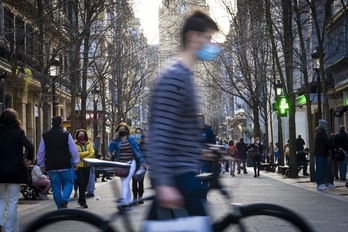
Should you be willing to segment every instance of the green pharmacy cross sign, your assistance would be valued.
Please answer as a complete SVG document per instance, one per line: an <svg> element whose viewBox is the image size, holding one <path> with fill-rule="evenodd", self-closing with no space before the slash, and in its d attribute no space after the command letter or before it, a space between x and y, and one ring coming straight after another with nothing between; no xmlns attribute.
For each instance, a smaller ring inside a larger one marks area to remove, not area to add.
<svg viewBox="0 0 348 232"><path fill-rule="evenodd" d="M277 105L278 113L280 117L286 117L287 115L288 109L289 111L289 104L287 99L285 98L287 97L281 96L278 101Z"/></svg>

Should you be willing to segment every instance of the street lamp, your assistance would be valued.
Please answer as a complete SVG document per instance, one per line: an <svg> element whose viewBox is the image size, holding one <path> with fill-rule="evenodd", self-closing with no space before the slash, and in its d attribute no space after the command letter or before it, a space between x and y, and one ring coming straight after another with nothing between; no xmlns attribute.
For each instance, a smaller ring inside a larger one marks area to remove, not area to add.
<svg viewBox="0 0 348 232"><path fill-rule="evenodd" d="M283 85L282 85L280 80L277 80L277 83L275 84L276 104L275 102L277 109L276 108L277 113L278 129L278 136L279 154L279 159L278 164L283 165L284 165L284 159L282 150L283 146L283 137L282 120L280 114L279 115L278 104L279 99L283 94ZM272 166L274 164L274 160L272 156L271 162ZM279 173L281 169L278 169L278 171ZM275 144L274 141L273 144Z"/></svg>
<svg viewBox="0 0 348 232"><path fill-rule="evenodd" d="M276 90L276 96L281 96L283 92L283 86L280 81L281 80L277 80L277 82L275 86Z"/></svg>
<svg viewBox="0 0 348 232"><path fill-rule="evenodd" d="M320 119L322 118L321 101L321 83L320 66L320 53L317 47L314 52L311 55L313 62L313 68L317 77L317 94L318 112L318 119Z"/></svg>
<svg viewBox="0 0 348 232"><path fill-rule="evenodd" d="M57 112L56 111L57 102L56 101L56 79L59 75L60 63L58 59L54 59L50 65L49 70L49 74L52 79L52 102L53 112L53 116L56 116Z"/></svg>

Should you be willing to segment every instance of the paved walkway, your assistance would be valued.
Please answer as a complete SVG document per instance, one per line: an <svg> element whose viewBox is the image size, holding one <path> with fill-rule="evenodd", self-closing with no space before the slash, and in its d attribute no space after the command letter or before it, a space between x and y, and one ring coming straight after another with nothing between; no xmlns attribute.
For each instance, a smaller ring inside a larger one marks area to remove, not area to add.
<svg viewBox="0 0 348 232"><path fill-rule="evenodd" d="M309 182L309 178L301 177L297 179L290 179L276 173L261 171L261 177L257 178L253 177L252 169L248 168L249 173L237 175L234 177L224 174L221 179L225 187L230 191L233 196L232 202L237 202L243 204L259 203L261 202L278 204L294 210L299 213L318 231L325 231L336 232L348 231L348 188L345 187L345 182L341 181L334 182L337 187L332 190L320 191L316 190L316 184ZM120 189L120 181L115 177L113 180L105 183L97 182L95 194L101 199L91 198L87 200L89 208L85 210L95 213L104 218L109 218L116 210L116 204L114 200L120 196L114 189ZM20 200L19 211L20 228L23 229L26 225L39 216L56 209L53 200L41 201L24 201ZM220 219L231 211L230 201L221 196L218 191L211 191L208 196L207 210L214 220ZM257 231L262 227L261 231L284 231L285 226L281 223L277 224L267 219L263 220L260 217L250 222L245 222L252 227L251 231ZM141 226L141 222L147 213L149 202L138 206L129 213L133 225L138 231ZM46 230L51 232L58 231L92 231L75 222L71 222L57 225ZM111 219L115 228L121 231L127 231L120 220ZM146 188L145 195L150 195L154 193L149 188L149 182L147 178L145 184ZM69 208L78 208L77 201L74 198L69 204ZM51 200L53 195L48 195Z"/></svg>

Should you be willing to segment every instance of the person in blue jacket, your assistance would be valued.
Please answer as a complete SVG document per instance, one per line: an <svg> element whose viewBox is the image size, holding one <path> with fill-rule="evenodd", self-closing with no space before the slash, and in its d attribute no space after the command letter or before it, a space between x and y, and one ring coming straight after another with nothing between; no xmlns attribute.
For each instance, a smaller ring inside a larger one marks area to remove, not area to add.
<svg viewBox="0 0 348 232"><path fill-rule="evenodd" d="M136 170L137 164L146 168L146 163L145 165L144 159L137 142L134 137L130 136L130 130L126 122L121 122L116 128L116 136L114 140L109 144L109 149L110 155L114 153L114 161L128 163L132 164L131 165L129 173L127 177L121 177L122 187L122 195L121 204L128 204L132 202L132 197L130 185L130 181Z"/></svg>

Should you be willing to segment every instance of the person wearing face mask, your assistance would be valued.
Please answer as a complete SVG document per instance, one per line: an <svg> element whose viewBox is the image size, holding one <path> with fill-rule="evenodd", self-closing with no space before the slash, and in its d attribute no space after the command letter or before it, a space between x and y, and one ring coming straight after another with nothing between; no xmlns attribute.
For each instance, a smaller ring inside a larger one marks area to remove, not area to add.
<svg viewBox="0 0 348 232"><path fill-rule="evenodd" d="M116 128L116 136L114 140L110 142L109 147L109 153L111 154L115 153L114 157L115 157L113 161L128 163L130 163L130 170L128 176L124 177L121 177L122 189L122 196L120 204L128 204L132 202L132 199L130 185L130 181L134 174L136 170L137 164L146 168L148 167L145 162L141 151L139 147L138 143L134 137L130 136L130 130L126 122L121 122Z"/></svg>
<svg viewBox="0 0 348 232"><path fill-rule="evenodd" d="M79 189L78 204L83 208L88 208L88 206L86 202L86 193L87 185L89 181L90 171L90 166L87 165L84 161L85 158L94 158L95 151L94 150L93 145L88 136L86 131L82 129L80 129L77 133L75 142L77 147L80 158L80 160L78 164L78 168L75 172L77 176Z"/></svg>
<svg viewBox="0 0 348 232"><path fill-rule="evenodd" d="M198 107L193 72L195 65L198 61L208 61L217 57L220 51L219 47L211 42L212 36L215 32L219 31L217 24L205 13L201 11L195 11L186 18L181 30L182 50L174 60L161 71L155 82L151 91L151 95L149 124L148 146L147 150L152 152L146 157L149 164L149 172L152 185L156 192L156 198L150 210L148 220L158 220L157 207L169 209L178 208L185 208L190 216L203 216L207 214L203 203L204 188L196 177L202 165L201 159L213 154L207 150L203 151L206 147L197 139L199 132L197 120ZM215 140L211 142L215 145Z"/></svg>
<svg viewBox="0 0 348 232"><path fill-rule="evenodd" d="M327 132L327 128L328 124L326 120L320 119L319 124L315 132L315 142L314 153L316 161L316 177L317 189L320 190L332 189L336 187L331 182L329 173L330 171L328 158L330 153L329 154L329 149L342 152L344 150L336 144L331 141L328 137ZM321 177L324 173L324 184L321 183Z"/></svg>
<svg viewBox="0 0 348 232"><path fill-rule="evenodd" d="M136 180L133 176L132 181L132 187L133 197L133 201L138 201L139 204L143 204L142 198L144 191L144 178L140 180ZM140 150L144 156L145 159L145 137L142 129L140 128L136 128L134 137L138 143ZM137 167L136 170L141 166L137 163Z"/></svg>
<svg viewBox="0 0 348 232"><path fill-rule="evenodd" d="M264 146L260 143L260 139L261 138L257 137L255 138L255 142L248 146L249 154L253 154L252 155L251 159L252 157L254 172L254 177L259 177L260 175L260 164L262 157L263 152L264 150Z"/></svg>

